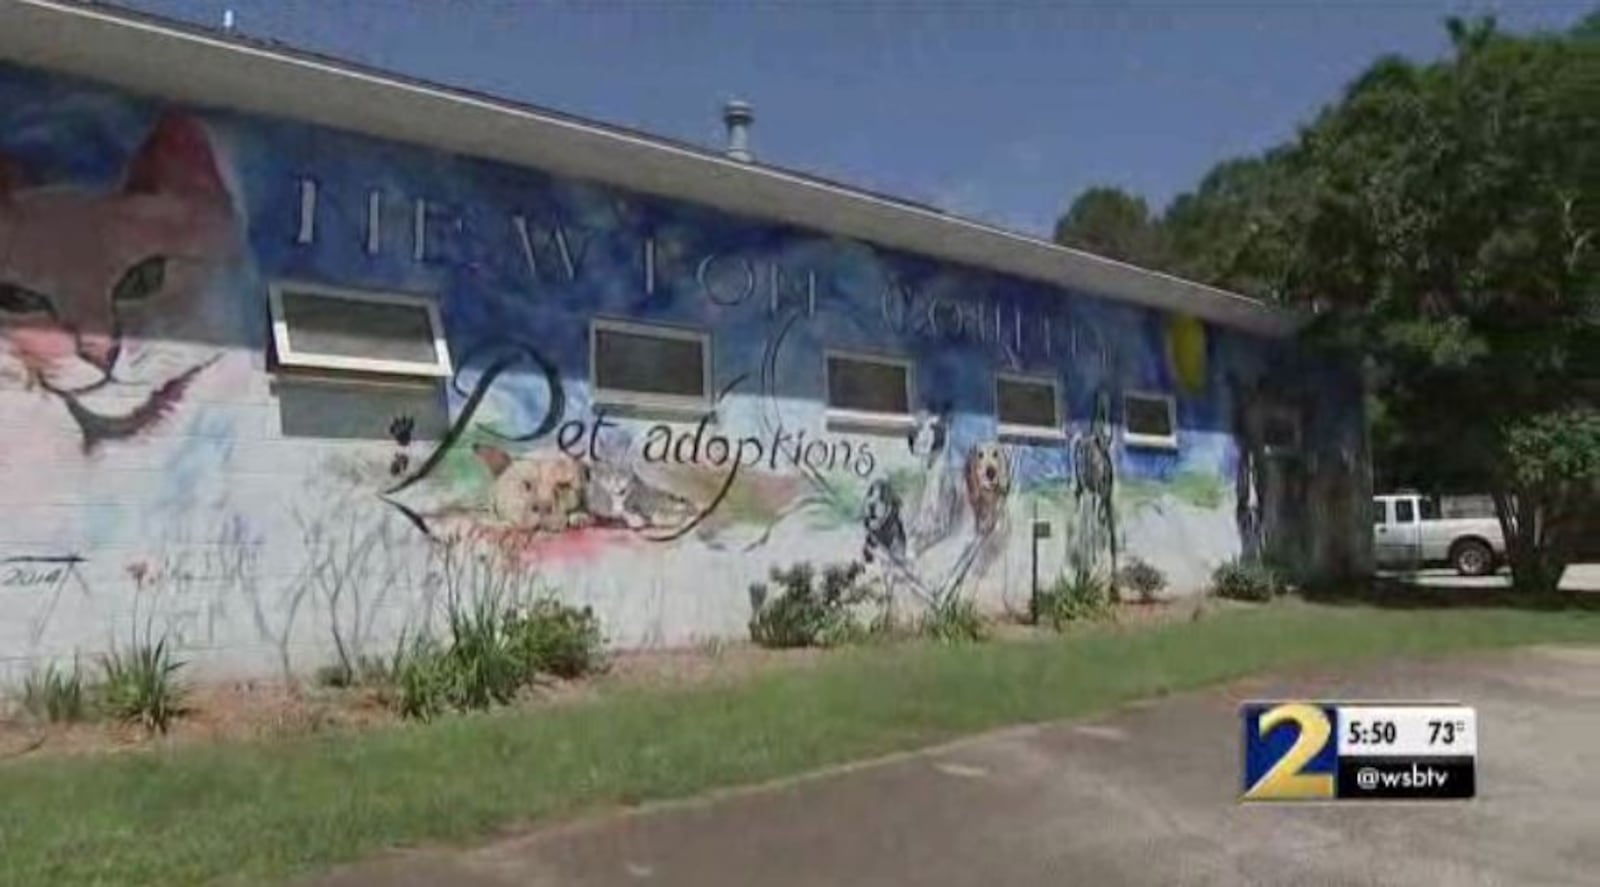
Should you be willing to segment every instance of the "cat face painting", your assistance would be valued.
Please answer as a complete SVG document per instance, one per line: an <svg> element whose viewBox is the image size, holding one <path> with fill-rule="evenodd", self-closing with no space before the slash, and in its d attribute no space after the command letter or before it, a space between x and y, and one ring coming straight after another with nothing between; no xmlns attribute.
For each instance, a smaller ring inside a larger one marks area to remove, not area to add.
<svg viewBox="0 0 1600 887"><path fill-rule="evenodd" d="M120 187L103 194L66 186L32 184L26 168L0 154L0 385L37 391L60 404L77 428L86 453L106 443L135 437L173 413L196 380L218 359L224 343L200 333L206 313L202 299L206 286L236 248L238 237L234 208L205 128L194 118L170 112L157 120L124 169Z"/></svg>

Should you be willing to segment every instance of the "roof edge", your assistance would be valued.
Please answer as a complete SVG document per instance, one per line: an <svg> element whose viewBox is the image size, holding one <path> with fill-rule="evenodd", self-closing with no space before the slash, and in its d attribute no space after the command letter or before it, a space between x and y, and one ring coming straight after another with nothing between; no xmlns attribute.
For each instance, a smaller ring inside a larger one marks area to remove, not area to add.
<svg viewBox="0 0 1600 887"><path fill-rule="evenodd" d="M1109 259L922 206L780 168L731 160L708 150L531 106L416 80L277 45L265 45L138 12L57 0L6 0L0 3L0 58L180 101L273 116L509 163L793 225L1162 310L1190 314L1212 322L1264 335L1287 336L1300 327L1300 315L1235 293Z"/></svg>

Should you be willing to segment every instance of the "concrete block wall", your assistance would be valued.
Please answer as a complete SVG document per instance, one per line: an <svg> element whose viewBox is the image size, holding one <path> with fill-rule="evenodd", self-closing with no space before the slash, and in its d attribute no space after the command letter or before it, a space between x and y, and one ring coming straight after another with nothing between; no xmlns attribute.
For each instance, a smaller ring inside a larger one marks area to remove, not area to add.
<svg viewBox="0 0 1600 887"><path fill-rule="evenodd" d="M216 109L174 107L40 72L0 66L0 680L14 680L40 662L94 655L139 636L167 637L210 675L306 671L329 661L336 646L377 654L438 616L444 540L459 539L538 574L544 588L596 609L616 646L678 645L745 634L749 584L779 565L873 559L869 573L914 611L929 601L969 594L989 611L1024 611L1034 567L1046 584L1076 563L1103 572L1138 556L1166 572L1172 595L1200 591L1214 565L1242 554L1270 554L1321 574L1360 570L1366 473L1359 391L1350 373L1277 340L794 228L449 154ZM284 280L426 298L439 307L455 372L437 381L298 370L278 364L270 344L267 291ZM589 327L597 316L671 325L709 333L714 403L690 412L623 411L597 397L590 380ZM830 351L890 356L912 364L913 414L885 428L843 424L825 408L823 362ZM996 416L995 373L1050 379L1059 390L1060 427L1025 439L1001 435ZM1151 449L1124 439L1122 396L1139 390L1176 398L1176 445ZM575 467L578 498L556 506L538 486ZM1298 417L1298 441L1269 446L1267 411ZM873 537L886 494L903 534ZM635 504L604 512L602 477ZM558 507L566 524L559 531L521 516ZM519 494L506 478L538 478Z"/></svg>

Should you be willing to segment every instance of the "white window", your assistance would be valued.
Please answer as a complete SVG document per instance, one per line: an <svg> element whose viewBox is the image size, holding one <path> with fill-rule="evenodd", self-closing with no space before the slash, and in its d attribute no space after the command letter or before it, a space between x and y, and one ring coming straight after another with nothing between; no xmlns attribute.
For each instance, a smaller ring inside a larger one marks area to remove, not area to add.
<svg viewBox="0 0 1600 887"><path fill-rule="evenodd" d="M1005 436L1019 436L1059 438L1063 435L1059 404L1060 400L1057 384L1053 378L1025 376L1001 373L996 375L996 407L1000 435Z"/></svg>
<svg viewBox="0 0 1600 887"><path fill-rule="evenodd" d="M826 400L830 422L873 426L908 427L912 420L911 410L912 396L911 364L905 360L881 356L828 352L825 356L825 378Z"/></svg>
<svg viewBox="0 0 1600 887"><path fill-rule="evenodd" d="M598 319L591 324L591 381L596 401L620 405L704 410L710 408L712 376L709 334L701 331L671 326Z"/></svg>
<svg viewBox="0 0 1600 887"><path fill-rule="evenodd" d="M1128 392L1123 397L1124 440L1128 445L1163 448L1177 448L1176 401L1171 395L1139 392Z"/></svg>
<svg viewBox="0 0 1600 887"><path fill-rule="evenodd" d="M405 376L447 377L453 372L437 305L427 297L339 289L315 284L284 282L269 287L269 302L276 359L282 366L319 368Z"/></svg>

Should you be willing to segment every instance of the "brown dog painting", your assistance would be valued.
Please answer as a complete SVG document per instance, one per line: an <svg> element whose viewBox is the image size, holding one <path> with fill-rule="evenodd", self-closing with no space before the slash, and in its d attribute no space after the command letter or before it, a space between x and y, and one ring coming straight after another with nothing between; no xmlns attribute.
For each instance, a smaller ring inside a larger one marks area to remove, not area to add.
<svg viewBox="0 0 1600 887"><path fill-rule="evenodd" d="M973 515L975 532L987 535L998 522L1006 498L1011 489L1011 468L1009 456L998 442L991 441L976 445L969 451L964 468L964 477L967 499Z"/></svg>
<svg viewBox="0 0 1600 887"><path fill-rule="evenodd" d="M477 444L472 450L495 478L490 493L491 509L498 520L514 528L556 533L589 525L591 519L586 509L587 469L583 464L563 454L555 453L515 459L499 447Z"/></svg>

